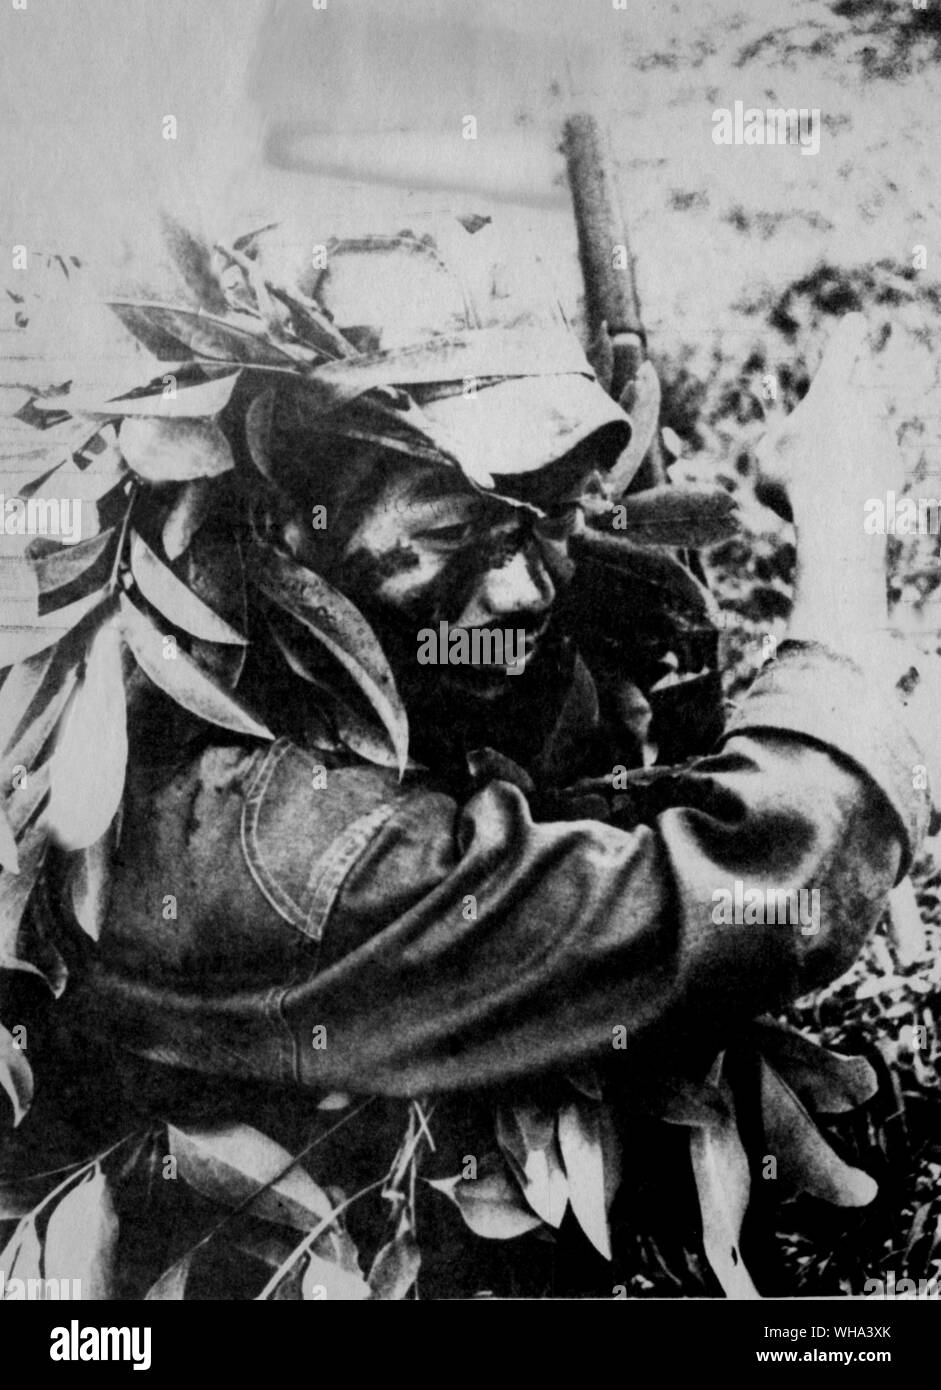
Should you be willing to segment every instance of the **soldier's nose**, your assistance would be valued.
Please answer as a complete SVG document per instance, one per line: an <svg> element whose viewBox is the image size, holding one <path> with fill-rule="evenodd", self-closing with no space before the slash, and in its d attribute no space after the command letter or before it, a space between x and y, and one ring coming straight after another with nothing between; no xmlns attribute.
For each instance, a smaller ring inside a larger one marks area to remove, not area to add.
<svg viewBox="0 0 941 1390"><path fill-rule="evenodd" d="M511 613L539 615L546 612L554 602L556 590L545 564L534 546L517 552L509 561L488 571L483 580L480 595L483 602L494 616Z"/></svg>

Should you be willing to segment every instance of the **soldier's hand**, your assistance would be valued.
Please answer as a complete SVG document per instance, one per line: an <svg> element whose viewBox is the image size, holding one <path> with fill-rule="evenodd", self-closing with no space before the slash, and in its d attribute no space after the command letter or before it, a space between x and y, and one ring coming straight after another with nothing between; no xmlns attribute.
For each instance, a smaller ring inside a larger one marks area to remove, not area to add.
<svg viewBox="0 0 941 1390"><path fill-rule="evenodd" d="M902 485L903 476L897 443L885 417L882 399L876 387L871 351L866 340L866 320L855 312L840 320L828 343L808 393L789 415L773 425L757 448L761 484L770 503L776 496L786 499L793 514L799 509L805 522L814 513L827 518L829 526L839 528L844 518L861 527L866 499Z"/></svg>
<svg viewBox="0 0 941 1390"><path fill-rule="evenodd" d="M821 365L805 398L764 442L760 454L765 474L787 492L797 538L797 565L794 601L789 628L792 637L825 642L863 661L886 626L885 535L869 533L864 525L867 500L901 484L903 476L900 451L886 419L883 400L877 390L863 316L854 313L840 321L827 346Z"/></svg>

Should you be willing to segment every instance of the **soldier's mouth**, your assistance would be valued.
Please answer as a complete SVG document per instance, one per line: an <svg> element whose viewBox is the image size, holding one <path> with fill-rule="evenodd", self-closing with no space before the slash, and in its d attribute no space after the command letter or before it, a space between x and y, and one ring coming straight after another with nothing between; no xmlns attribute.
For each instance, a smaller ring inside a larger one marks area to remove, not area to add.
<svg viewBox="0 0 941 1390"><path fill-rule="evenodd" d="M534 656L549 626L550 621L547 617L537 628L527 628L524 646L524 656L527 661Z"/></svg>
<svg viewBox="0 0 941 1390"><path fill-rule="evenodd" d="M451 673L461 683L480 691L498 691L507 690L510 679L521 675L528 666L537 659L542 642L550 624L548 618L535 627L517 626L513 628L498 628L494 625L476 629L468 629L472 647L474 634L491 634L498 631L503 637L502 660L462 663L456 663Z"/></svg>
<svg viewBox="0 0 941 1390"><path fill-rule="evenodd" d="M508 674L518 673L519 668L535 658L549 626L548 618L535 627L517 623L505 626L495 624L475 629L467 629L473 639L474 632L482 634L500 633L503 639L502 650L506 659L485 664L473 664L472 669L484 676L495 676L500 678Z"/></svg>

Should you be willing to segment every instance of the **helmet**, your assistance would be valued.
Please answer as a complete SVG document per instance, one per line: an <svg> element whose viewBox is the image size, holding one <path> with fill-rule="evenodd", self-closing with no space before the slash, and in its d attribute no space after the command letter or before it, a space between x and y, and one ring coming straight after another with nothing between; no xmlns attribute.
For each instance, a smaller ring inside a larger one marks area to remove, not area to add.
<svg viewBox="0 0 941 1390"><path fill-rule="evenodd" d="M319 263L293 279L302 305L317 308L336 335L335 357L309 370L290 386L296 428L306 433L359 439L460 469L475 488L510 496L515 490L512 481L548 467L582 445L593 448L599 468L612 465L631 437L630 419L601 386L547 281L541 262L513 242L500 238L488 217L438 218L429 226L415 223L406 231L329 239L319 245ZM246 248L261 276L272 284L275 264L289 262L297 243L278 229L267 229ZM249 432L256 459L267 471L274 463L264 427Z"/></svg>

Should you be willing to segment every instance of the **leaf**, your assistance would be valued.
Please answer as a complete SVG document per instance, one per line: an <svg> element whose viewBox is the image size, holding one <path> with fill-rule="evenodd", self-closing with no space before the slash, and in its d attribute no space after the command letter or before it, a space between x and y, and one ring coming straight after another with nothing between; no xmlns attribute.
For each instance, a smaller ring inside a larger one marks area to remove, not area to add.
<svg viewBox="0 0 941 1390"><path fill-rule="evenodd" d="M15 874L19 873L19 858L14 834L6 814L0 810L0 869Z"/></svg>
<svg viewBox="0 0 941 1390"><path fill-rule="evenodd" d="M173 659L164 659L164 633L122 594L121 599L122 631L140 667L152 681L182 707L205 721L241 734L264 739L273 739L274 735L228 694L210 681L193 661L179 649Z"/></svg>
<svg viewBox="0 0 941 1390"><path fill-rule="evenodd" d="M401 773L406 765L408 753L408 723L406 713L385 656L375 635L358 609L320 576L260 541L255 541L245 559L250 579L261 592L305 626L344 667L366 696L390 736Z"/></svg>
<svg viewBox="0 0 941 1390"><path fill-rule="evenodd" d="M0 958L0 970L26 973L42 982L54 999L61 999L69 978L68 968L61 954L48 938L31 941L22 955L10 959ZM24 957L35 954L41 955L42 959L37 963Z"/></svg>
<svg viewBox="0 0 941 1390"><path fill-rule="evenodd" d="M421 1264L421 1255L414 1233L409 1223L405 1220L396 1236L380 1249L373 1262L368 1278L368 1285L373 1299L379 1301L403 1301L417 1279Z"/></svg>
<svg viewBox="0 0 941 1390"><path fill-rule="evenodd" d="M23 836L49 792L50 777L48 761L33 767L6 792L5 815L16 838Z"/></svg>
<svg viewBox="0 0 941 1390"><path fill-rule="evenodd" d="M301 1284L302 1299L309 1300L324 1297L319 1290L324 1289L327 1301L361 1301L370 1298L370 1287L361 1277L333 1261L329 1261L314 1253L310 1253Z"/></svg>
<svg viewBox="0 0 941 1390"><path fill-rule="evenodd" d="M92 639L84 673L65 712L52 758L48 825L55 842L65 850L87 849L105 834L120 806L124 789L128 750L126 701L119 632L113 619L103 624Z"/></svg>
<svg viewBox="0 0 941 1390"><path fill-rule="evenodd" d="M188 287L196 297L196 302L210 313L217 314L226 312L227 304L223 287L213 267L210 245L164 209L159 215L163 238Z"/></svg>
<svg viewBox="0 0 941 1390"><path fill-rule="evenodd" d="M203 477L215 477L234 469L234 461L227 439L218 425L211 420L150 418L130 418L123 421L119 437L121 452L128 466L140 477L151 483L162 483L187 481Z"/></svg>
<svg viewBox="0 0 941 1390"><path fill-rule="evenodd" d="M725 489L718 486L695 486L663 484L624 497L614 508L586 515L587 524L593 529L623 535L635 543L648 543L674 547L700 548L710 546L735 536L740 530L738 501Z"/></svg>
<svg viewBox="0 0 941 1390"><path fill-rule="evenodd" d="M275 1288L267 1297L272 1301L303 1301L302 1287L304 1263L299 1258L288 1270L280 1280Z"/></svg>
<svg viewBox="0 0 941 1390"><path fill-rule="evenodd" d="M79 430L75 421L69 421L65 427L60 426L42 430L17 418L2 418L0 422L0 472L6 496L17 495L19 488L13 480L20 478L37 478L71 457L72 453L83 445L95 428L86 421Z"/></svg>
<svg viewBox="0 0 941 1390"><path fill-rule="evenodd" d="M42 793L48 792L48 763L37 763L67 704L78 678L78 666L56 663L48 681L28 706L4 752L2 774L7 793L6 811L15 832L19 833L23 827L22 815L27 809L30 817L36 807L33 800L34 782L44 777ZM27 786L13 784L13 775L16 768L26 768ZM14 676L20 668L14 668L7 680Z"/></svg>
<svg viewBox="0 0 941 1390"><path fill-rule="evenodd" d="M343 1224L342 1214L314 1242L312 1249L315 1254L333 1263L362 1280L364 1276L359 1260L359 1253L355 1244ZM343 1204L346 1196L340 1188L331 1187L326 1191L335 1209Z"/></svg>
<svg viewBox="0 0 941 1390"><path fill-rule="evenodd" d="M729 1122L730 1112L726 1099L715 1085L677 1077L666 1080L648 1095L641 1093L639 1107L643 1112L667 1123L681 1126L708 1127L720 1126Z"/></svg>
<svg viewBox="0 0 941 1390"><path fill-rule="evenodd" d="M847 1056L831 1051L792 1029L775 1024L753 1024L756 1047L803 1102L813 1110L829 1114L847 1113L872 1100L878 1091L878 1078L874 1069L864 1057Z"/></svg>
<svg viewBox="0 0 941 1390"><path fill-rule="evenodd" d="M519 1190L504 1173L498 1171L469 1181L460 1176L444 1179L426 1179L430 1185L454 1202L468 1227L477 1235L489 1239L511 1239L525 1234L544 1224L541 1219L525 1207Z"/></svg>
<svg viewBox="0 0 941 1390"><path fill-rule="evenodd" d="M690 1130L691 1160L701 1213L704 1249L710 1265L727 1297L741 1299L757 1299L759 1295L743 1263L739 1247L741 1229L750 1194L749 1164L734 1117L732 1113L725 1123L707 1128Z"/></svg>
<svg viewBox="0 0 941 1390"><path fill-rule="evenodd" d="M648 360L642 363L635 376L622 393L620 403L631 418L632 432L628 445L606 477L606 486L613 497L621 494L634 477L656 436L661 404L661 389L659 379L653 364Z"/></svg>
<svg viewBox="0 0 941 1390"><path fill-rule="evenodd" d="M113 872L113 858L117 840L117 828L120 817L116 815L103 835L91 845L76 853L69 869L68 890L74 915L82 930L94 941L98 941L108 913Z"/></svg>
<svg viewBox="0 0 941 1390"><path fill-rule="evenodd" d="M97 1162L88 1178L70 1189L54 1207L45 1233L44 1268L46 1278L80 1280L82 1301L106 1301L114 1298L115 1260L119 1225L107 1177Z"/></svg>
<svg viewBox="0 0 941 1390"><path fill-rule="evenodd" d="M190 1277L196 1252L192 1250L172 1265L151 1287L145 1296L145 1301L184 1301L187 1285Z"/></svg>
<svg viewBox="0 0 941 1390"><path fill-rule="evenodd" d="M609 1215L622 1184L623 1172L621 1135L613 1108L609 1103L605 1102L599 1108L600 1140L602 1151L605 1209Z"/></svg>
<svg viewBox="0 0 941 1390"><path fill-rule="evenodd" d="M44 424L41 416L39 421L29 421L16 417L0 419L0 460L5 463L7 459L21 460L55 451L63 461L83 448L98 430L97 426L86 421L70 419L52 424ZM41 408L42 402L35 402L33 406Z"/></svg>
<svg viewBox="0 0 941 1390"><path fill-rule="evenodd" d="M37 619L28 625L0 627L0 667L15 665L34 656L59 642L88 615L108 600L108 590L102 589Z"/></svg>
<svg viewBox="0 0 941 1390"><path fill-rule="evenodd" d="M536 1105L517 1105L510 1107L499 1107L496 1117L496 1139L503 1153L510 1159L526 1200L538 1216L550 1226L559 1228L569 1201L569 1188L556 1141L555 1115L547 1109Z"/></svg>
<svg viewBox="0 0 941 1390"><path fill-rule="evenodd" d="M117 533L115 528L110 528L95 537L62 548L31 561L37 579L38 589L41 595L76 582L85 574L93 570L102 557L114 543Z"/></svg>
<svg viewBox="0 0 941 1390"><path fill-rule="evenodd" d="M906 1262L910 1260L914 1247L923 1237L925 1233L928 1219L932 1216L932 1203L929 1201L920 1206L915 1213L906 1242L904 1254Z"/></svg>
<svg viewBox="0 0 941 1390"><path fill-rule="evenodd" d="M776 1157L778 1176L797 1191L801 1191L840 1207L862 1207L872 1202L879 1190L873 1178L861 1170L845 1163L825 1139L802 1104L773 1068L761 1058L761 1102L767 1153Z"/></svg>
<svg viewBox="0 0 941 1390"><path fill-rule="evenodd" d="M677 602L690 617L699 622L711 623L717 610L712 595L670 551L653 546L635 545L627 536L605 535L587 530L572 537L569 545L575 560L585 560L612 567L648 588L657 599L667 602Z"/></svg>
<svg viewBox="0 0 941 1390"><path fill-rule="evenodd" d="M357 351L326 315L316 301L305 297L299 293L292 295L282 288L267 281L267 285L272 295L290 309L294 327L298 335L318 351L331 358L354 356Z"/></svg>
<svg viewBox="0 0 941 1390"><path fill-rule="evenodd" d="M233 645L245 645L246 640L205 604L160 560L139 534L134 532L131 542L131 569L140 591L151 605L156 608L175 625L203 640Z"/></svg>
<svg viewBox="0 0 941 1390"><path fill-rule="evenodd" d="M568 1183L568 1191L573 1213L588 1238L601 1255L609 1261L612 1257L607 1212L604 1153L601 1136L600 1107L598 1103L575 1100L559 1112L558 1125L559 1143Z"/></svg>
<svg viewBox="0 0 941 1390"><path fill-rule="evenodd" d="M168 1126L171 1153L177 1158L179 1173L187 1183L203 1196L224 1206L239 1206L291 1164L291 1155L276 1142L250 1126L238 1123L184 1130L175 1126ZM251 1205L252 1214L266 1220L306 1232L330 1215L334 1208L329 1198L302 1167L294 1166L271 1186L260 1192Z"/></svg>
<svg viewBox="0 0 941 1390"><path fill-rule="evenodd" d="M81 517L80 534L90 539L100 529L97 509L106 497L131 478L121 455L114 448L93 463L83 466L70 459L52 474L41 480L37 486L22 490L34 499L67 497L81 504Z"/></svg>
<svg viewBox="0 0 941 1390"><path fill-rule="evenodd" d="M46 679L54 658L53 650L47 650L7 670L0 689L0 748L7 750L20 732L23 719Z"/></svg>
<svg viewBox="0 0 941 1390"><path fill-rule="evenodd" d="M199 529L178 563L176 572L189 589L237 632L248 632L248 602L243 564L237 533L219 517ZM226 691L236 691L247 656L247 644L221 644L194 638L190 644L190 657L209 680Z"/></svg>
<svg viewBox="0 0 941 1390"><path fill-rule="evenodd" d="M211 514L214 493L211 481L206 479L198 479L184 485L163 525L162 542L164 552L171 563L177 559L187 550L194 536Z"/></svg>
<svg viewBox="0 0 941 1390"><path fill-rule="evenodd" d="M602 1087L597 1070L594 1066L586 1064L580 1064L565 1069L565 1078L571 1087L581 1095L591 1100L600 1101L603 1097Z"/></svg>
<svg viewBox="0 0 941 1390"><path fill-rule="evenodd" d="M70 395L48 398L36 405L43 410L67 410L75 414L107 417L111 419L153 418L198 420L215 418L226 408L240 374L238 370L195 385L177 385L170 394L166 383L161 376L154 384L155 389L149 393L139 392L106 400ZM174 375L168 368L164 376Z"/></svg>
<svg viewBox="0 0 941 1390"><path fill-rule="evenodd" d="M209 314L157 303L114 299L108 304L125 325L150 351L163 360L194 355L212 360L260 366L290 366L293 358L257 332L251 332L237 324Z"/></svg>
<svg viewBox="0 0 941 1390"><path fill-rule="evenodd" d="M383 729L339 701L333 709L332 717L339 744L331 738L330 747L335 750L343 746L364 760L383 767L394 768L398 766L397 758ZM292 672L321 691L329 691L329 687L301 647L300 639L309 641L307 634L272 611L268 616L268 626L276 646ZM316 746L326 746L321 739ZM409 759L407 767L414 766Z"/></svg>
<svg viewBox="0 0 941 1390"><path fill-rule="evenodd" d="M33 1094L33 1078L31 1068L22 1049L17 1047L11 1033L0 1023L0 1085L6 1093L13 1107L14 1127L19 1125L31 1106ZM0 1262L0 1268L9 1267Z"/></svg>
<svg viewBox="0 0 941 1390"><path fill-rule="evenodd" d="M281 1235L273 1232L267 1227L261 1231L247 1230L232 1241L237 1251L264 1265L271 1271L277 1270L290 1255L294 1245Z"/></svg>
<svg viewBox="0 0 941 1390"><path fill-rule="evenodd" d="M7 1246L0 1255L0 1269L5 1270L6 1276L3 1296L5 1301L9 1299L9 1284L14 1279L22 1281L41 1279L42 1275L42 1251L34 1219L30 1217L20 1222Z"/></svg>
<svg viewBox="0 0 941 1390"><path fill-rule="evenodd" d="M37 830L21 848L19 872L15 874L4 872L0 875L0 969L18 970L41 975L34 967L19 959L17 949L20 924L30 896L38 879L44 857L47 837L44 831Z"/></svg>

